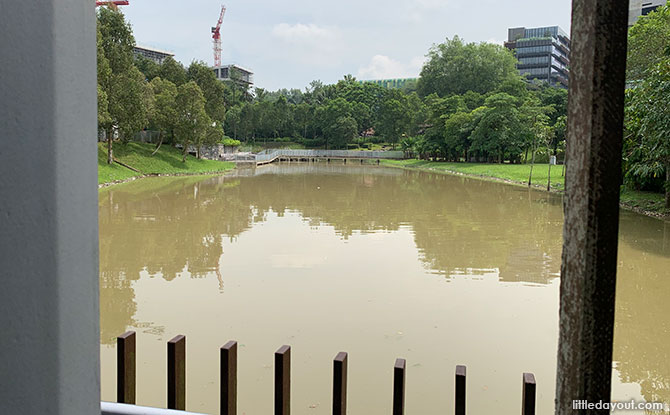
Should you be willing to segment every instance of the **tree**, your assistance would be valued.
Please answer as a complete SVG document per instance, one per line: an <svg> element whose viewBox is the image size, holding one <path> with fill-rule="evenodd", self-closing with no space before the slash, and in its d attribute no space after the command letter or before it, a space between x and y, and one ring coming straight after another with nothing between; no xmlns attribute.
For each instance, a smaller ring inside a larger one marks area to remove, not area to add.
<svg viewBox="0 0 670 415"><path fill-rule="evenodd" d="M647 71L651 70L662 60L670 55L670 6L663 6L648 15L640 17L634 26L630 28L628 38L627 75L627 79L632 82L644 80L647 75Z"/></svg>
<svg viewBox="0 0 670 415"><path fill-rule="evenodd" d="M448 152L452 153L455 159L463 157L464 161L468 162L468 154L471 144L470 138L473 128L473 115L469 112L457 112L446 119L444 127L444 136L446 147Z"/></svg>
<svg viewBox="0 0 670 415"><path fill-rule="evenodd" d="M340 126L336 126L340 118L352 118L352 105L343 98L336 99L327 101L326 105L318 107L316 111L316 117L318 125L323 133L326 140L326 148L328 148L329 142L338 145L342 144L346 145L349 137L342 137L338 135L343 131L339 128L346 124L350 124L349 121L341 121Z"/></svg>
<svg viewBox="0 0 670 415"><path fill-rule="evenodd" d="M163 141L165 133L174 131L176 119L178 114L176 105L177 87L170 81L161 79L160 77L156 77L149 83L154 95L154 108L151 114L150 121L153 126L159 131L159 142L155 150L152 155L156 153L160 147Z"/></svg>
<svg viewBox="0 0 670 415"><path fill-rule="evenodd" d="M670 208L670 138L670 86L670 58L667 58L655 66L653 70L647 72L647 78L631 92L630 102L627 113L630 124L626 127L636 136L637 145L633 146L633 160L630 174L648 178L653 178L665 175L665 201L666 207Z"/></svg>
<svg viewBox="0 0 670 415"><path fill-rule="evenodd" d="M108 106L111 117L121 139L126 142L137 132L143 129L147 123L147 85L143 74L135 67L132 65L128 71L121 73L114 73L111 75L110 88L111 92L108 96Z"/></svg>
<svg viewBox="0 0 670 415"><path fill-rule="evenodd" d="M182 160L185 163L189 145L196 145L197 149L204 139L208 128L212 123L205 110L205 100L202 92L198 86L194 81L190 81L178 87L176 99L177 112L176 125L177 139L183 147Z"/></svg>
<svg viewBox="0 0 670 415"><path fill-rule="evenodd" d="M501 46L487 43L465 43L456 35L453 39L448 39L443 43L433 46L428 53L428 60L424 65L421 71L417 86L419 95L424 96L434 93L442 97L454 94L463 94L468 91L472 91L483 94L494 90L505 81L519 76L515 66L516 60L512 52Z"/></svg>
<svg viewBox="0 0 670 415"><path fill-rule="evenodd" d="M523 129L516 98L506 93L501 92L493 95L486 99L484 107L476 111L477 117L472 117L476 120L476 124L471 135L472 148L489 159L494 159L501 164L506 158L516 162L520 157L523 145L522 134Z"/></svg>
<svg viewBox="0 0 670 415"><path fill-rule="evenodd" d="M358 128L356 121L352 116L344 116L342 117L338 117L334 125L330 128L331 134L333 138L332 142L334 147L339 148L344 147L356 137Z"/></svg>
<svg viewBox="0 0 670 415"><path fill-rule="evenodd" d="M102 33L100 29L100 25L97 25L97 82L98 126L107 133L111 126L111 117L109 113L107 91L105 82L111 76L111 69L104 52L103 45ZM101 80L103 83L101 86Z"/></svg>
<svg viewBox="0 0 670 415"><path fill-rule="evenodd" d="M241 105L237 105L228 109L226 113L226 125L233 130L233 138L237 140L237 132L240 125L241 119Z"/></svg>
<svg viewBox="0 0 670 415"><path fill-rule="evenodd" d="M300 128L301 133L303 138L307 138L307 132L308 126L313 119L314 115L314 107L305 102L302 102L295 107L294 117L295 121Z"/></svg>
<svg viewBox="0 0 670 415"><path fill-rule="evenodd" d="M98 112L101 117L101 125L105 129L108 145L108 164L113 163L113 142L115 130L119 132L125 138L143 127L146 122L146 109L143 101L145 94L143 87L144 77L133 64L133 49L135 42L130 26L125 20L123 14L119 11L112 10L103 7L98 9L97 24L100 35L98 43L98 79L101 101L99 105Z"/></svg>
<svg viewBox="0 0 670 415"><path fill-rule="evenodd" d="M211 68L206 63L199 61L192 62L187 71L187 79L196 82L202 91L206 101L205 108L209 117L222 126L225 118L225 87L222 82L217 80L215 75Z"/></svg>
<svg viewBox="0 0 670 415"><path fill-rule="evenodd" d="M159 75L160 65L153 60L145 57L141 55L135 55L135 65L144 75L147 81L151 81L152 80Z"/></svg>
<svg viewBox="0 0 670 415"><path fill-rule="evenodd" d="M162 61L164 62L160 66L157 76L160 76L162 79L170 81L178 87L182 85L187 82L187 74L185 69L182 64L173 59L170 55Z"/></svg>
<svg viewBox="0 0 670 415"><path fill-rule="evenodd" d="M401 138L402 133L406 131L411 115L409 112L405 96L399 90L388 90L385 95L380 106L379 119L377 123L377 129L387 141L391 142L394 148Z"/></svg>

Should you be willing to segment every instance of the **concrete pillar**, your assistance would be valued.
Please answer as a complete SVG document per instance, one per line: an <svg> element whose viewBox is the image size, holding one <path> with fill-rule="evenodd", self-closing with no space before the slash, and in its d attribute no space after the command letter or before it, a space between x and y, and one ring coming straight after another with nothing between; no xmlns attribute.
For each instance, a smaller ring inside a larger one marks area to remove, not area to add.
<svg viewBox="0 0 670 415"><path fill-rule="evenodd" d="M89 0L20 0L1 3L0 22L0 131L2 135L0 157L0 266L2 272L2 288L0 292L0 385L0 414L100 414L99 385L99 322L96 128L96 38L94 2Z"/></svg>
<svg viewBox="0 0 670 415"><path fill-rule="evenodd" d="M617 243L619 212L619 187L620 183L627 28L627 8L617 0L573 0L570 88L569 95L564 239L560 294L560 326L557 373L556 415L573 414L572 400L610 401L610 396L617 256ZM592 410L579 413L610 413L606 410Z"/></svg>

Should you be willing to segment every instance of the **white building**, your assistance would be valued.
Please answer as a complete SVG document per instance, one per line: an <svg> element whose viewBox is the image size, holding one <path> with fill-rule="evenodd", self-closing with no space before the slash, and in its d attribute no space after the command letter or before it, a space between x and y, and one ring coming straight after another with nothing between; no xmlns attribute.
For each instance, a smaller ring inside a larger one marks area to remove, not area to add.
<svg viewBox="0 0 670 415"><path fill-rule="evenodd" d="M640 16L646 15L653 11L659 7L666 4L668 2L665 0L630 0L629 13L629 17L628 26L630 27L634 25Z"/></svg>
<svg viewBox="0 0 670 415"><path fill-rule="evenodd" d="M162 64L165 59L169 56L174 58L174 53L153 48L142 46L136 45L133 49L135 56L140 55L151 60L152 60L158 64Z"/></svg>

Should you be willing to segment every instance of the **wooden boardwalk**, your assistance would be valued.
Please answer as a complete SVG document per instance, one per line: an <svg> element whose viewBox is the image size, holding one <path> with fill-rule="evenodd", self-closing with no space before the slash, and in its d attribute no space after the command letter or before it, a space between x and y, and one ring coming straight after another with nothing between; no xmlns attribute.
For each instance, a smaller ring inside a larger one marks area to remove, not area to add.
<svg viewBox="0 0 670 415"><path fill-rule="evenodd" d="M301 150L279 149L270 149L255 155L256 166L258 166L278 161L312 162L320 160L344 160L353 159L362 161L368 159L372 160L391 159L404 159L405 155L403 151L365 151L343 150Z"/></svg>

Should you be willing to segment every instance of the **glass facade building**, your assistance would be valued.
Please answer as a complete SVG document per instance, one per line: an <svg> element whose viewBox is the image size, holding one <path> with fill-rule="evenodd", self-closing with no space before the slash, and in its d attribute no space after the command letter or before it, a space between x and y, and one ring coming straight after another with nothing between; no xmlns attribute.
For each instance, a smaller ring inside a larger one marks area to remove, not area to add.
<svg viewBox="0 0 670 415"><path fill-rule="evenodd" d="M569 77L569 64L570 42L568 35L558 26L529 28L521 27L508 29L508 40L504 44L508 49L513 50L518 60L517 67L521 75L525 75L530 80L546 81L552 85L567 88Z"/></svg>

